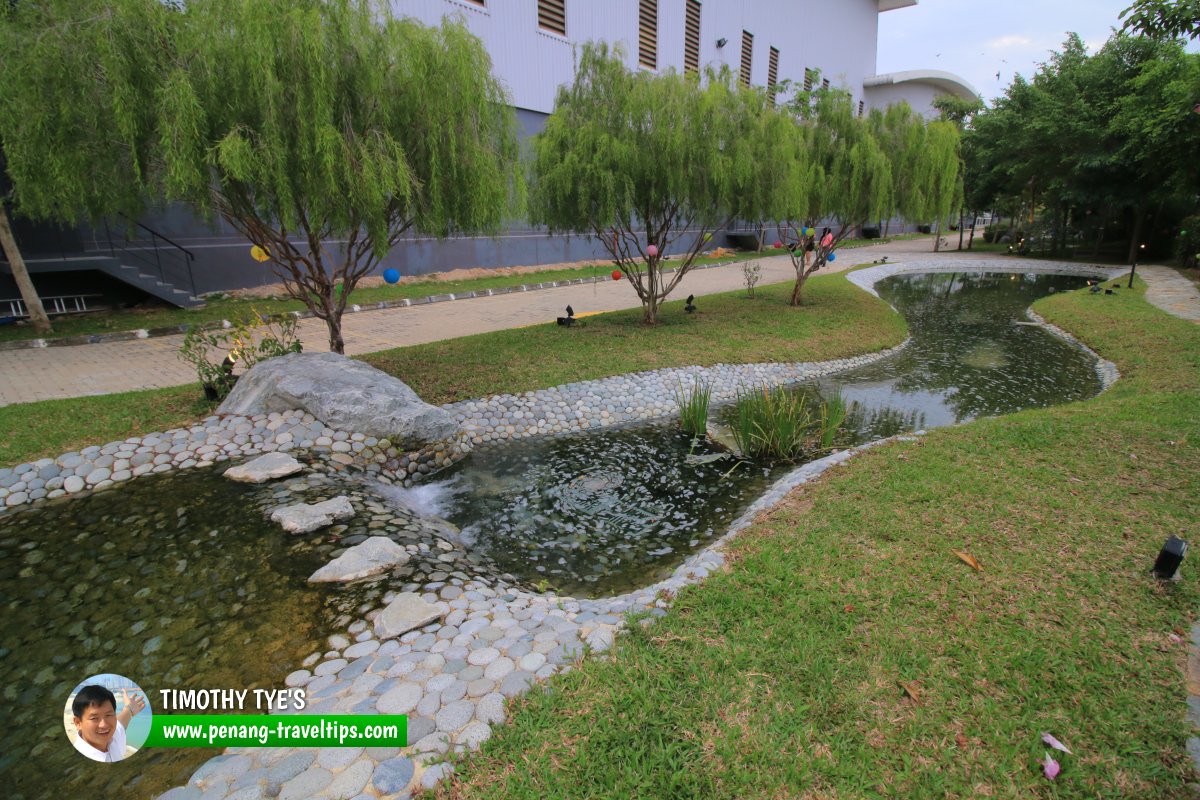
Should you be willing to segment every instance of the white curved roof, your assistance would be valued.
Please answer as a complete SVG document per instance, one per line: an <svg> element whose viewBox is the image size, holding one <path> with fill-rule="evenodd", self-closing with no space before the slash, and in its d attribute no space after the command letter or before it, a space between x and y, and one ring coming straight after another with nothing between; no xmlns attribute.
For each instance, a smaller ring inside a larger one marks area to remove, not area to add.
<svg viewBox="0 0 1200 800"><path fill-rule="evenodd" d="M923 83L930 84L946 92L964 99L973 99L982 101L982 97L977 90L964 79L952 73L938 70L911 70L875 76L864 80L864 88L909 83Z"/></svg>
<svg viewBox="0 0 1200 800"><path fill-rule="evenodd" d="M893 10L899 8L914 6L918 4L918 0L879 0L879 11L882 12Z"/></svg>

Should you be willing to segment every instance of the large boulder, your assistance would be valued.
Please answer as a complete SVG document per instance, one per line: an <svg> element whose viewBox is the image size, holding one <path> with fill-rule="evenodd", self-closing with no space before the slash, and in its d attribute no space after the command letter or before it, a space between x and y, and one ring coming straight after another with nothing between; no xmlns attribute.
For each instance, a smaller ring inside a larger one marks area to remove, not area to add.
<svg viewBox="0 0 1200 800"><path fill-rule="evenodd" d="M260 362L239 378L234 388L218 409L220 414L252 415L301 409L334 428L387 440L404 449L417 449L429 443L450 439L458 433L458 427L450 413L424 402L403 382L362 362L334 353L302 353L285 355Z"/></svg>

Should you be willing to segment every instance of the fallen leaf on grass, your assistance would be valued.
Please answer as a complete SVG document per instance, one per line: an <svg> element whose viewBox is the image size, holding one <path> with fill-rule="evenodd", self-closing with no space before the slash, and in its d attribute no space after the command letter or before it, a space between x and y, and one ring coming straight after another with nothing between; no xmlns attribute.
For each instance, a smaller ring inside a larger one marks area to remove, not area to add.
<svg viewBox="0 0 1200 800"><path fill-rule="evenodd" d="M977 572L981 572L983 569L982 565L972 555L958 551L952 551L957 557Z"/></svg>
<svg viewBox="0 0 1200 800"><path fill-rule="evenodd" d="M1043 732L1041 735L1043 742L1055 749L1056 749L1068 754L1073 754L1063 743L1051 734L1047 732Z"/></svg>
<svg viewBox="0 0 1200 800"><path fill-rule="evenodd" d="M913 702L920 702L920 690L915 682L907 682L899 681L898 683L904 692Z"/></svg>
<svg viewBox="0 0 1200 800"><path fill-rule="evenodd" d="M1061 772L1061 768L1058 762L1051 757L1048 752L1042 762L1044 775L1050 780L1054 780Z"/></svg>
<svg viewBox="0 0 1200 800"><path fill-rule="evenodd" d="M955 741L958 748L963 750L967 749L969 742L968 740L962 732L956 732L955 737Z"/></svg>

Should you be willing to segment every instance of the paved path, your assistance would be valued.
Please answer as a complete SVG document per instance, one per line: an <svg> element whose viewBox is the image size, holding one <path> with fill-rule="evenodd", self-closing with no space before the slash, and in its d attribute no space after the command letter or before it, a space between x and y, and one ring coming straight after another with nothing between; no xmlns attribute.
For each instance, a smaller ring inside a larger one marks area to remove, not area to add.
<svg viewBox="0 0 1200 800"><path fill-rule="evenodd" d="M343 318L347 354L353 355L545 322L562 314L566 305L572 305L577 314L611 311L640 305L626 282L610 282L351 314ZM182 335L110 343L0 352L0 405L182 385L196 381L195 373L176 356ZM944 257L995 258L995 254L978 254L949 250L940 255L932 253L930 239L919 239L844 251L830 271L838 271L886 257L893 262ZM1167 268L1143 267L1138 271L1152 287L1151 301L1171 312L1200 322L1200 297L1188 281ZM740 265L690 272L672 295L672 299L736 290L744 286ZM327 330L320 320L308 319L300 321L300 335L306 351L327 350ZM794 275L788 258L780 256L763 258L762 284L790 281Z"/></svg>
<svg viewBox="0 0 1200 800"><path fill-rule="evenodd" d="M1138 268L1137 273L1147 284L1146 299L1156 306L1171 314L1196 323L1200 323L1200 293L1195 284L1171 268L1160 266L1143 266Z"/></svg>

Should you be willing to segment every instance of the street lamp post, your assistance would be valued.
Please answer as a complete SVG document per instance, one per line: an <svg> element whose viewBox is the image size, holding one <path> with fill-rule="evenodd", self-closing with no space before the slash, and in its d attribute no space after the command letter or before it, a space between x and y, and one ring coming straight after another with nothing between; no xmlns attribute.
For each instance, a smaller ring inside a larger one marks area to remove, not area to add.
<svg viewBox="0 0 1200 800"><path fill-rule="evenodd" d="M1137 259L1135 259L1131 267L1131 271L1127 289L1133 289L1133 282L1137 266ZM1147 244L1143 243L1139 245L1139 252L1144 253Z"/></svg>

